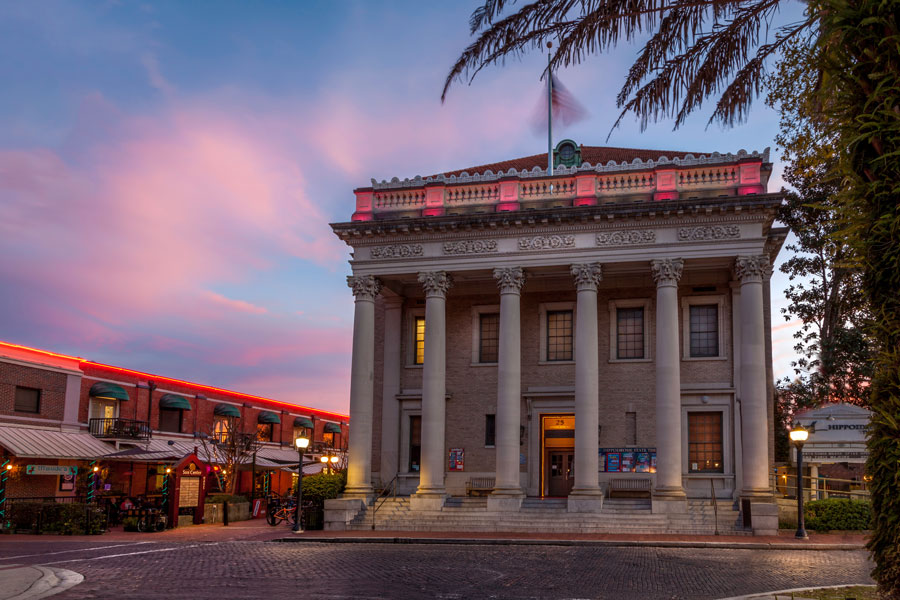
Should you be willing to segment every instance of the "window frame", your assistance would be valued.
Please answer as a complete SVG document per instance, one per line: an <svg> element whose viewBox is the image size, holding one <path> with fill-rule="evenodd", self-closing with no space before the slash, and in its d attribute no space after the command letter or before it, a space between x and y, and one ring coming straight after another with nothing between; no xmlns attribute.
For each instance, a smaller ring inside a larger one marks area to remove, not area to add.
<svg viewBox="0 0 900 600"><path fill-rule="evenodd" d="M416 363L416 322L417 318L425 318L425 311L424 307L416 307L408 310L406 316L407 330L405 350L405 367L423 369L424 361L424 352L423 354L423 363Z"/></svg>
<svg viewBox="0 0 900 600"><path fill-rule="evenodd" d="M408 416L408 433L406 443L407 464L405 465L408 473L413 473L420 474L422 465L422 418L421 414L412 414ZM413 458L413 435L414 429L413 424L414 420L418 420L419 426L418 463L418 470L412 470Z"/></svg>
<svg viewBox="0 0 900 600"><path fill-rule="evenodd" d="M555 302L551 303L543 303L539 305L539 365L562 365L575 363L575 351L577 331L577 314L575 302ZM572 311L572 360L548 360L548 314L551 312L560 312L563 311Z"/></svg>
<svg viewBox="0 0 900 600"><path fill-rule="evenodd" d="M263 442L274 442L274 423L257 423L256 433L258 441ZM268 439L265 439L261 434L267 430L268 432Z"/></svg>
<svg viewBox="0 0 900 600"><path fill-rule="evenodd" d="M496 413L487 413L485 416L485 424L484 447L487 448L496 448ZM488 434L490 431L490 437Z"/></svg>
<svg viewBox="0 0 900 600"><path fill-rule="evenodd" d="M706 361L727 360L727 341L725 325L725 296L721 294L709 295L687 296L682 298L682 361ZM690 307L699 305L717 305L718 349L718 356L691 356L690 337L691 333L690 324Z"/></svg>
<svg viewBox="0 0 900 600"><path fill-rule="evenodd" d="M471 366L481 366L494 367L498 365L498 362L481 362L481 315L486 314L497 314L499 318L500 308L499 304L497 305L483 305L473 306L471 310L472 328L472 347ZM498 324L498 346L499 344L499 322ZM499 346L498 348L498 359L499 357Z"/></svg>
<svg viewBox="0 0 900 600"><path fill-rule="evenodd" d="M15 386L13 408L13 412L16 412L28 414L41 414L42 394L42 390L39 388L35 388L27 386ZM35 410L25 409L19 408L19 390L30 392L36 392L35 406Z"/></svg>
<svg viewBox="0 0 900 600"><path fill-rule="evenodd" d="M650 317L652 306L651 298L632 298L630 299L615 299L609 301L609 321L610 325L609 334L609 363L637 363L652 362L654 358L651 342L651 325L653 321ZM643 336L644 358L618 358L618 308L636 308L643 308Z"/></svg>
<svg viewBox="0 0 900 600"><path fill-rule="evenodd" d="M96 414L97 412L96 408L101 408L106 405L112 406L114 409L114 416L109 418L118 419L119 418L121 401L113 399L103 398L98 398L90 397L88 404L88 422L92 419L97 419L108 418L102 414Z"/></svg>
<svg viewBox="0 0 900 600"><path fill-rule="evenodd" d="M159 413L157 427L157 431L168 433L182 433L184 417L184 409L159 408ZM169 429L163 429L163 419L161 415L175 413L178 412L177 425L177 429L173 430Z"/></svg>
<svg viewBox="0 0 900 600"><path fill-rule="evenodd" d="M687 473L693 475L723 475L727 472L725 467L726 455L725 415L723 411L714 409L709 410L703 408L687 411L685 422L687 445L686 452L687 466ZM717 415L719 420L718 427L719 438L718 439L720 466L718 470L700 469L696 469L692 468L691 453L691 444L712 443L716 442L693 442L691 439L690 425L692 416L700 416Z"/></svg>

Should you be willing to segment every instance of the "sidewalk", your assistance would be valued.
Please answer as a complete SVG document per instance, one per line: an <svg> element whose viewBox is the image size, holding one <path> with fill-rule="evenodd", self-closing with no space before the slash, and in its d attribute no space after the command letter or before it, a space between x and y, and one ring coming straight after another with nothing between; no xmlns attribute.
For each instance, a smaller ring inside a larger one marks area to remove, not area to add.
<svg viewBox="0 0 900 600"><path fill-rule="evenodd" d="M421 532L399 531L309 531L304 533L278 537L275 542L347 543L451 544L516 545L641 546L680 548L776 549L781 550L860 550L865 548L866 537L861 534L809 534L809 540L799 541L792 534L773 536L700 536L653 534L593 534L490 532Z"/></svg>
<svg viewBox="0 0 900 600"><path fill-rule="evenodd" d="M56 594L76 585L83 580L83 576L72 571L48 567L8 565L0 567L0 600L27 600L42 598Z"/></svg>

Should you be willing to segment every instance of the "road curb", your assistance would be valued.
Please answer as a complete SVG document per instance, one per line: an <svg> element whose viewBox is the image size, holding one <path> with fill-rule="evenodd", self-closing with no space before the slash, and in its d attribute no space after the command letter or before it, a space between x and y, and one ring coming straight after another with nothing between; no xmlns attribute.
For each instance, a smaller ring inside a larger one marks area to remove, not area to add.
<svg viewBox="0 0 900 600"><path fill-rule="evenodd" d="M852 551L865 549L865 545L847 544L812 544L790 543L677 541L617 540L514 539L492 538L431 538L397 537L290 537L271 540L277 543L379 544L417 544L421 545L436 544L471 545L512 545L593 546L624 547L695 548L774 550Z"/></svg>
<svg viewBox="0 0 900 600"><path fill-rule="evenodd" d="M849 587L876 587L875 585L862 583L849 583L839 585L810 587L796 588L751 594L718 599L719 600L763 600L769 597L774 597L777 595L795 593L803 591L810 591L834 589Z"/></svg>
<svg viewBox="0 0 900 600"><path fill-rule="evenodd" d="M35 600L48 597L64 591L82 582L84 578L81 574L65 569L35 565L30 567L39 570L42 574L40 578L33 582L29 588L20 594L6 599L7 600Z"/></svg>

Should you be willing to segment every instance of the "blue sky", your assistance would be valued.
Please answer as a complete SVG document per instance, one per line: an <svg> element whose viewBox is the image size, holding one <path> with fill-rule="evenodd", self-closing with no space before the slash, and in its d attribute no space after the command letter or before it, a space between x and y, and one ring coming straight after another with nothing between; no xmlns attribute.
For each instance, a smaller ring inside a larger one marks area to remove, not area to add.
<svg viewBox="0 0 900 600"><path fill-rule="evenodd" d="M539 77L546 58L537 53L482 72L472 85L454 85L444 105L438 97L449 67L469 41L468 17L476 2L74 2L0 3L0 82L0 241L2 285L0 339L110 363L333 410L348 410L352 298L343 279L349 273L347 248L330 233L327 223L348 220L354 206L353 189L376 179L429 174L546 151L546 137L532 131L529 121L543 91ZM584 144L701 151L761 150L773 144L778 117L758 101L746 123L729 129L705 125L711 108L706 105L678 132L666 121L641 132L631 116L605 140L616 117L615 95L638 48L626 45L559 74L561 79L588 110L590 118L556 134ZM789 374L790 327L775 329L777 374ZM773 280L774 325L784 323L778 312L785 280L778 274Z"/></svg>

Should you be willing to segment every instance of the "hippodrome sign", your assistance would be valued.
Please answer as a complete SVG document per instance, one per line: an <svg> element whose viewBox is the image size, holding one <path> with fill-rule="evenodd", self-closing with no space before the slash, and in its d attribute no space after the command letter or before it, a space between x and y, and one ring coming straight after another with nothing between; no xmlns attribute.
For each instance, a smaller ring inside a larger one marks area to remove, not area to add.
<svg viewBox="0 0 900 600"><path fill-rule="evenodd" d="M78 468L77 466L36 465L26 465L26 475L76 475Z"/></svg>

